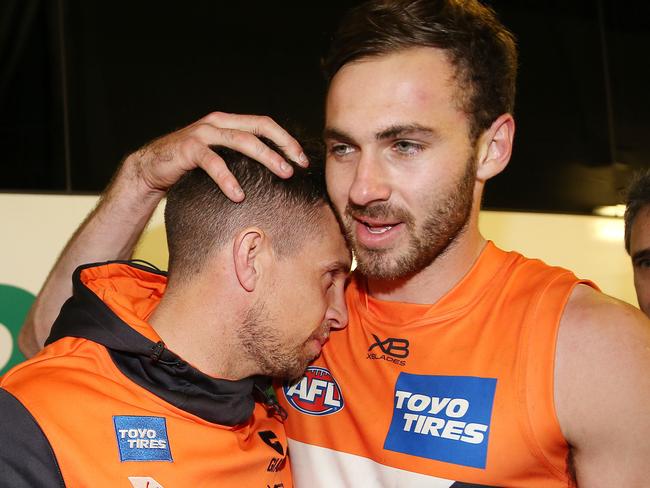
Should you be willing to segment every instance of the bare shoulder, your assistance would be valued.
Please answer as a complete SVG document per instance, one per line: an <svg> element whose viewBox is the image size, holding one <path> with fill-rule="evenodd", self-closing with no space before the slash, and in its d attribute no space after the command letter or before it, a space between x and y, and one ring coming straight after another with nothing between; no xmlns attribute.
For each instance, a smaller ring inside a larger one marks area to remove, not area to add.
<svg viewBox="0 0 650 488"><path fill-rule="evenodd" d="M555 404L562 431L571 446L580 486L615 486L602 484L619 475L618 481L629 480L633 485L650 456L650 321L637 308L580 284L573 292L561 320L556 353L555 376Z"/></svg>
<svg viewBox="0 0 650 488"><path fill-rule="evenodd" d="M638 309L626 303L597 291L587 285L578 285L570 297L561 320L558 347L562 348L566 347L577 348L585 354L590 352L616 354L622 352L631 352L628 348L642 345L640 352L649 352L647 348L650 340L650 320ZM600 348L606 349L600 352Z"/></svg>

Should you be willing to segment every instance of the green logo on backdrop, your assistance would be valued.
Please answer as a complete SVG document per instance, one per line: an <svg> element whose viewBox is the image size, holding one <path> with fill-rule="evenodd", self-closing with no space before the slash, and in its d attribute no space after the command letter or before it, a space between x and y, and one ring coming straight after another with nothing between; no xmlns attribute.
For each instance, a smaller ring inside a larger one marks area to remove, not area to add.
<svg viewBox="0 0 650 488"><path fill-rule="evenodd" d="M8 369L24 360L24 356L20 352L17 346L17 339L19 331L26 316L36 296L25 290L14 286L4 284L0 284L0 375L7 371Z"/></svg>

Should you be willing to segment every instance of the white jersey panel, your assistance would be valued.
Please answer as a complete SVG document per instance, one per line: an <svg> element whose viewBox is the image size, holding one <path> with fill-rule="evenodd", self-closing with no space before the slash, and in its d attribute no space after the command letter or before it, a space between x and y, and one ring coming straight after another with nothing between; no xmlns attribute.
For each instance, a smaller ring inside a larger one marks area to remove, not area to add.
<svg viewBox="0 0 650 488"><path fill-rule="evenodd" d="M412 472L383 465L363 457L303 443L292 439L288 439L292 473L295 488L342 488L353 487L376 488L450 488L455 482L447 480Z"/></svg>

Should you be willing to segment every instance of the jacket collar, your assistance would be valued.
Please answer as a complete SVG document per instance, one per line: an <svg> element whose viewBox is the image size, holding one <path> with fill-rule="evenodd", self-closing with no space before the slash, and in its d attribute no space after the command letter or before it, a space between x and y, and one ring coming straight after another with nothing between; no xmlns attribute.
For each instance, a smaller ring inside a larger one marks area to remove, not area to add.
<svg viewBox="0 0 650 488"><path fill-rule="evenodd" d="M98 294L94 291L105 286L89 282L100 276L115 297L116 290L121 299L119 303L129 303L129 293L137 294L138 300L147 295L147 289L156 290L166 283L166 273L140 264L121 261L111 262L87 264L76 269L73 275L73 295L64 305L52 328L46 345L64 337L83 338L106 347L119 370L131 380L174 406L210 422L228 426L235 426L249 421L253 412L255 401L260 401L277 414L283 415L276 402L265 393L270 385L270 379L262 377L252 377L234 381L213 378L201 372L164 347L162 341L153 341L157 336L141 316L138 324L128 324L99 296L107 296L103 293ZM135 318L131 321L137 321L137 307L132 307Z"/></svg>

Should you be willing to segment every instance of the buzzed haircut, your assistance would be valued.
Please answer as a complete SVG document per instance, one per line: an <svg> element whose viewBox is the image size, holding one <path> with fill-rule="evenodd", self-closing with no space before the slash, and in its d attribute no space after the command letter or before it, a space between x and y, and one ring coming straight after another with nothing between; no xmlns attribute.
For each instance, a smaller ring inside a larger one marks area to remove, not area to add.
<svg viewBox="0 0 650 488"><path fill-rule="evenodd" d="M396 53L406 49L418 47L432 47L445 50L449 60L455 69L456 79L459 86L457 96L460 108L470 115L470 138L474 141L502 113L514 113L517 66L517 51L514 35L501 24L494 11L475 0L371 0L351 9L343 19L335 35L328 55L322 64L328 83L345 64L367 58Z"/></svg>
<svg viewBox="0 0 650 488"><path fill-rule="evenodd" d="M640 210L647 205L650 205L650 167L636 174L628 187L626 194L626 209L624 217L625 223L625 248L629 255L630 252L631 230L637 215Z"/></svg>
<svg viewBox="0 0 650 488"><path fill-rule="evenodd" d="M246 227L257 226L270 236L274 251L282 258L299 251L305 239L313 235L320 227L323 206L329 204L326 189L322 159L319 153L312 149L310 153L310 166L304 169L288 159L281 150L270 141L262 139L269 146L284 157L293 169L293 176L287 179L280 178L258 162L236 151L223 147L213 147L214 151L223 159L245 193L245 199L238 204L228 199L204 170L197 168L185 174L168 192L165 210L165 221L169 255L169 278L181 281L199 272L209 256L231 242L235 235Z"/></svg>

